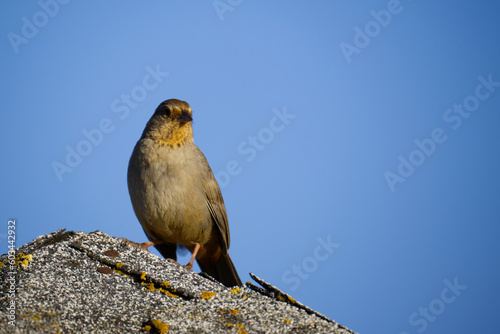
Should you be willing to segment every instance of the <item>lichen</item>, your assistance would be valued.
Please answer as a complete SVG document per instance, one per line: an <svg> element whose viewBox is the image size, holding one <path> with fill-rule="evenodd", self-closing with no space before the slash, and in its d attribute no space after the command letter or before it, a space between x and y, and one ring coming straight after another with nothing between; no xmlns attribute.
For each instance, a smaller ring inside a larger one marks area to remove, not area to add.
<svg viewBox="0 0 500 334"><path fill-rule="evenodd" d="M20 264L22 268L26 268L33 259L33 258L31 254L27 254L27 255L22 252L21 251L14 259L14 263L16 266ZM4 263L0 262L0 269L2 266L8 262Z"/></svg>
<svg viewBox="0 0 500 334"><path fill-rule="evenodd" d="M208 300L214 297L217 294L214 292L205 291L200 294L201 299L202 298Z"/></svg>
<svg viewBox="0 0 500 334"><path fill-rule="evenodd" d="M159 289L158 287L158 291L159 291L166 295L170 297L177 298L180 296L175 294L174 294L169 291L164 289L160 287Z"/></svg>
<svg viewBox="0 0 500 334"><path fill-rule="evenodd" d="M141 285L144 285L146 287L146 291L151 291L149 292L155 291L154 283L151 283L141 282Z"/></svg>
<svg viewBox="0 0 500 334"><path fill-rule="evenodd" d="M163 334L167 333L169 329L169 325L160 321L155 319L156 320L152 320L152 324L154 328L155 329L156 329L158 333Z"/></svg>

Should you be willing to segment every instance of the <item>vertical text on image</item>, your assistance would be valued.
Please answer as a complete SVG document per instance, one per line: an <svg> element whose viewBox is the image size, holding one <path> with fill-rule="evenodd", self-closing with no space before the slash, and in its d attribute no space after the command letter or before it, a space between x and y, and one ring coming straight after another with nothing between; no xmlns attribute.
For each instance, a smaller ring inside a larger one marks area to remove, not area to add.
<svg viewBox="0 0 500 334"><path fill-rule="evenodd" d="M15 327L16 313L16 299L15 301L16 293L16 276L17 272L15 251L16 241L16 219L9 219L7 224L8 238L8 261L3 265L8 265L7 278L5 279L6 283L8 303L7 310L8 324Z"/></svg>

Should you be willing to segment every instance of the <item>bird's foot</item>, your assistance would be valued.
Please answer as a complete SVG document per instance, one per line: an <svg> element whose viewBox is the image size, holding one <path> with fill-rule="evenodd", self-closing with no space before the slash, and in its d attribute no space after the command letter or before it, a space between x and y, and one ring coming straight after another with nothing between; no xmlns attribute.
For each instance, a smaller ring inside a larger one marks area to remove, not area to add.
<svg viewBox="0 0 500 334"><path fill-rule="evenodd" d="M118 238L118 239L131 246L133 246L149 252L149 247L154 245L157 243L150 241L142 243L138 243L134 242L122 237Z"/></svg>

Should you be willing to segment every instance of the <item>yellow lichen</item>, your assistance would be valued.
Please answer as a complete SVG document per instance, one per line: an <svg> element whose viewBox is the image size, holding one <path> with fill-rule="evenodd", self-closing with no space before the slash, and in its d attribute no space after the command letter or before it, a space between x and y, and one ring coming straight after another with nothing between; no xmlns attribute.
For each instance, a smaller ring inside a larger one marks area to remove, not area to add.
<svg viewBox="0 0 500 334"><path fill-rule="evenodd" d="M127 277L130 277L130 274L128 274L125 272L119 269L115 268L113 268L113 271L119 274L123 275ZM123 263L121 267L120 265L120 269L123 265ZM118 267L117 265L116 267Z"/></svg>
<svg viewBox="0 0 500 334"><path fill-rule="evenodd" d="M295 304L295 299L290 296L288 296L288 302L292 304Z"/></svg>
<svg viewBox="0 0 500 334"><path fill-rule="evenodd" d="M124 265L123 263L117 263L116 266L117 269L121 269Z"/></svg>
<svg viewBox="0 0 500 334"><path fill-rule="evenodd" d="M158 320L152 320L152 323L155 329L161 334L165 334L169 329L169 325Z"/></svg>
<svg viewBox="0 0 500 334"><path fill-rule="evenodd" d="M146 280L146 273L145 272L141 272L141 274L140 279L144 281Z"/></svg>
<svg viewBox="0 0 500 334"><path fill-rule="evenodd" d="M240 312L239 310L235 309L234 310L230 310L229 313L232 315L234 315Z"/></svg>
<svg viewBox="0 0 500 334"><path fill-rule="evenodd" d="M142 327L142 330L148 332L152 331L151 330L151 326L149 325L144 325L146 326Z"/></svg>
<svg viewBox="0 0 500 334"><path fill-rule="evenodd" d="M235 328L236 327L238 329L244 328L244 324L236 324Z"/></svg>
<svg viewBox="0 0 500 334"><path fill-rule="evenodd" d="M164 287L165 289L169 289L170 287L170 283L167 281L163 282L162 281L161 286Z"/></svg>
<svg viewBox="0 0 500 334"><path fill-rule="evenodd" d="M245 329L240 329L238 332L238 334L248 334L248 331L244 330Z"/></svg>
<svg viewBox="0 0 500 334"><path fill-rule="evenodd" d="M0 261L0 268L2 268L5 264L5 263Z"/></svg>
<svg viewBox="0 0 500 334"><path fill-rule="evenodd" d="M14 260L15 260L15 265L21 264L21 266L22 268L26 268L28 265L33 259L32 255L30 254L26 255L22 252L16 256Z"/></svg>
<svg viewBox="0 0 500 334"><path fill-rule="evenodd" d="M174 294L169 291L162 288L158 288L159 291L170 297L177 298L180 296Z"/></svg>
<svg viewBox="0 0 500 334"><path fill-rule="evenodd" d="M19 253L14 259L15 263L14 263L16 266L21 262L25 255L23 252Z"/></svg>
<svg viewBox="0 0 500 334"><path fill-rule="evenodd" d="M226 327L231 328L234 326L232 323L229 323L225 324Z"/></svg>
<svg viewBox="0 0 500 334"><path fill-rule="evenodd" d="M231 289L231 293L236 294L242 291L241 290L239 287L234 287L236 288Z"/></svg>
<svg viewBox="0 0 500 334"><path fill-rule="evenodd" d="M146 287L146 291L154 291L155 289L154 285L153 283L149 283L141 282L141 285L144 285Z"/></svg>
<svg viewBox="0 0 500 334"><path fill-rule="evenodd" d="M281 295L280 295L276 298L280 301L284 301L286 299Z"/></svg>
<svg viewBox="0 0 500 334"><path fill-rule="evenodd" d="M200 294L201 299L202 298L208 300L214 297L217 294L214 292L210 292L206 291Z"/></svg>
<svg viewBox="0 0 500 334"><path fill-rule="evenodd" d="M286 318L284 320L288 325L291 321L291 320Z"/></svg>

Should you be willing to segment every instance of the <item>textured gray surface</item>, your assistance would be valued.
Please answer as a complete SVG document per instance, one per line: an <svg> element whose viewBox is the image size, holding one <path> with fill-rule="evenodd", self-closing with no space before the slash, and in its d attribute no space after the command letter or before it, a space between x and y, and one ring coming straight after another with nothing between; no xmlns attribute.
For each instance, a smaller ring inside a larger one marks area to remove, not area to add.
<svg viewBox="0 0 500 334"><path fill-rule="evenodd" d="M355 333L304 306L270 285L254 277L265 288L260 288L252 284L245 287L231 289L171 262L130 246L99 231L88 233L61 230L38 238L16 250L16 296L10 299L10 267L6 253L1 257L0 280L2 288L0 295L0 333L74 333L139 333L143 332L160 333L168 329L169 333ZM14 326L8 324L9 306L15 301L16 317Z"/></svg>

